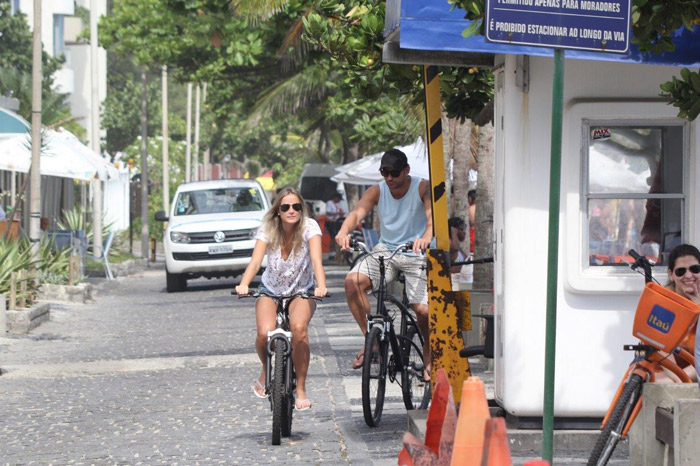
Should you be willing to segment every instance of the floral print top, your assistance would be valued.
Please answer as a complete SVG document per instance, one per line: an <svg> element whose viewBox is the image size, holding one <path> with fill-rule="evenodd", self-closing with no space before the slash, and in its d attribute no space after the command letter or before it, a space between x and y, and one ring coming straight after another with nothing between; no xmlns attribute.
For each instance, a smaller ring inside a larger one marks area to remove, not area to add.
<svg viewBox="0 0 700 466"><path fill-rule="evenodd" d="M313 272L309 249L309 239L314 236L321 236L322 233L318 224L315 220L307 217L305 221L305 226L301 248L288 256L287 260L282 259L281 249L267 249L267 266L262 276L262 285L276 295L290 295L305 291L314 286ZM263 228L260 228L254 239L270 244Z"/></svg>

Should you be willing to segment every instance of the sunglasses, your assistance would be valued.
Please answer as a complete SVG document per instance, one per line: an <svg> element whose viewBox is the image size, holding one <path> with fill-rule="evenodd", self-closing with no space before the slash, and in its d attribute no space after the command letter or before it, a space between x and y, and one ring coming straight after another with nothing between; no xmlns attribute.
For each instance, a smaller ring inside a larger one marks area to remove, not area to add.
<svg viewBox="0 0 700 466"><path fill-rule="evenodd" d="M685 275L687 270L691 270L689 271L693 274L697 274L700 273L700 265L696 264L697 265L691 265L691 266L687 268L683 267L676 268L673 272L679 278Z"/></svg>
<svg viewBox="0 0 700 466"><path fill-rule="evenodd" d="M403 171L403 169L398 170L394 170L383 168L382 167L379 171L382 176L386 178L387 177L391 175L394 178L398 178L396 177L400 176Z"/></svg>
<svg viewBox="0 0 700 466"><path fill-rule="evenodd" d="M279 209L283 212L287 212L290 208L290 207L294 209L295 211L300 212L302 209L302 204L300 203L296 203L292 204L281 204Z"/></svg>

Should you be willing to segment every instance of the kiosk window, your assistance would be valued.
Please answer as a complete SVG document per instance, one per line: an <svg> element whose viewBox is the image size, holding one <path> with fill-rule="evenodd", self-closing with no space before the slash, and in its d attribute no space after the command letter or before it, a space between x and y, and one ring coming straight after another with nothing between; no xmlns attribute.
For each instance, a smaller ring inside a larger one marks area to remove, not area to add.
<svg viewBox="0 0 700 466"><path fill-rule="evenodd" d="M622 122L604 126L591 121L584 121L585 149L584 166L584 212L587 229L588 260L590 266L602 266L627 265L627 251L632 248L663 265L670 250L682 242L685 204L684 169L685 127L680 124L638 124L626 125Z"/></svg>

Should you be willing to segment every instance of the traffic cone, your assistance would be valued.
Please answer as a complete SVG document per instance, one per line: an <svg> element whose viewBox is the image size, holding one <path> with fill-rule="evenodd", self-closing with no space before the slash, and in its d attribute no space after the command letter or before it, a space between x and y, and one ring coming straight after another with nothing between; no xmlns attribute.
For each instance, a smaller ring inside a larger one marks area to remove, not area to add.
<svg viewBox="0 0 700 466"><path fill-rule="evenodd" d="M512 460L508 444L505 421L503 418L497 418L489 419L486 423L484 439L484 445L481 466L507 466L512 465Z"/></svg>
<svg viewBox="0 0 700 466"><path fill-rule="evenodd" d="M550 466L550 465L549 461L541 459L535 459L537 460L532 460L525 463L524 464L523 466Z"/></svg>
<svg viewBox="0 0 700 466"><path fill-rule="evenodd" d="M436 381L426 424L425 442L421 443L419 439L407 432L403 439L404 447L398 457L398 466L422 466L428 464L448 464L450 459L456 421L456 411L451 386L444 369L438 369Z"/></svg>
<svg viewBox="0 0 700 466"><path fill-rule="evenodd" d="M480 466L484 440L484 429L486 422L490 417L488 405L485 394L484 383L477 377L469 377L463 384L461 402L455 435L452 457L451 466Z"/></svg>

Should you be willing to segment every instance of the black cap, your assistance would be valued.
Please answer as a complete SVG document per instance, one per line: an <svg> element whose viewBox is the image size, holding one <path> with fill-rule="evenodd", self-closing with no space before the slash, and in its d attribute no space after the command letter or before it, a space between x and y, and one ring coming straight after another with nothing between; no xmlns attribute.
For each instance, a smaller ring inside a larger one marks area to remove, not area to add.
<svg viewBox="0 0 700 466"><path fill-rule="evenodd" d="M336 191L332 196L331 200L337 198L342 200L343 198L343 193L339 191Z"/></svg>
<svg viewBox="0 0 700 466"><path fill-rule="evenodd" d="M407 156L399 149L390 149L383 154L379 168L382 169L386 168L394 170L401 170L408 166Z"/></svg>

